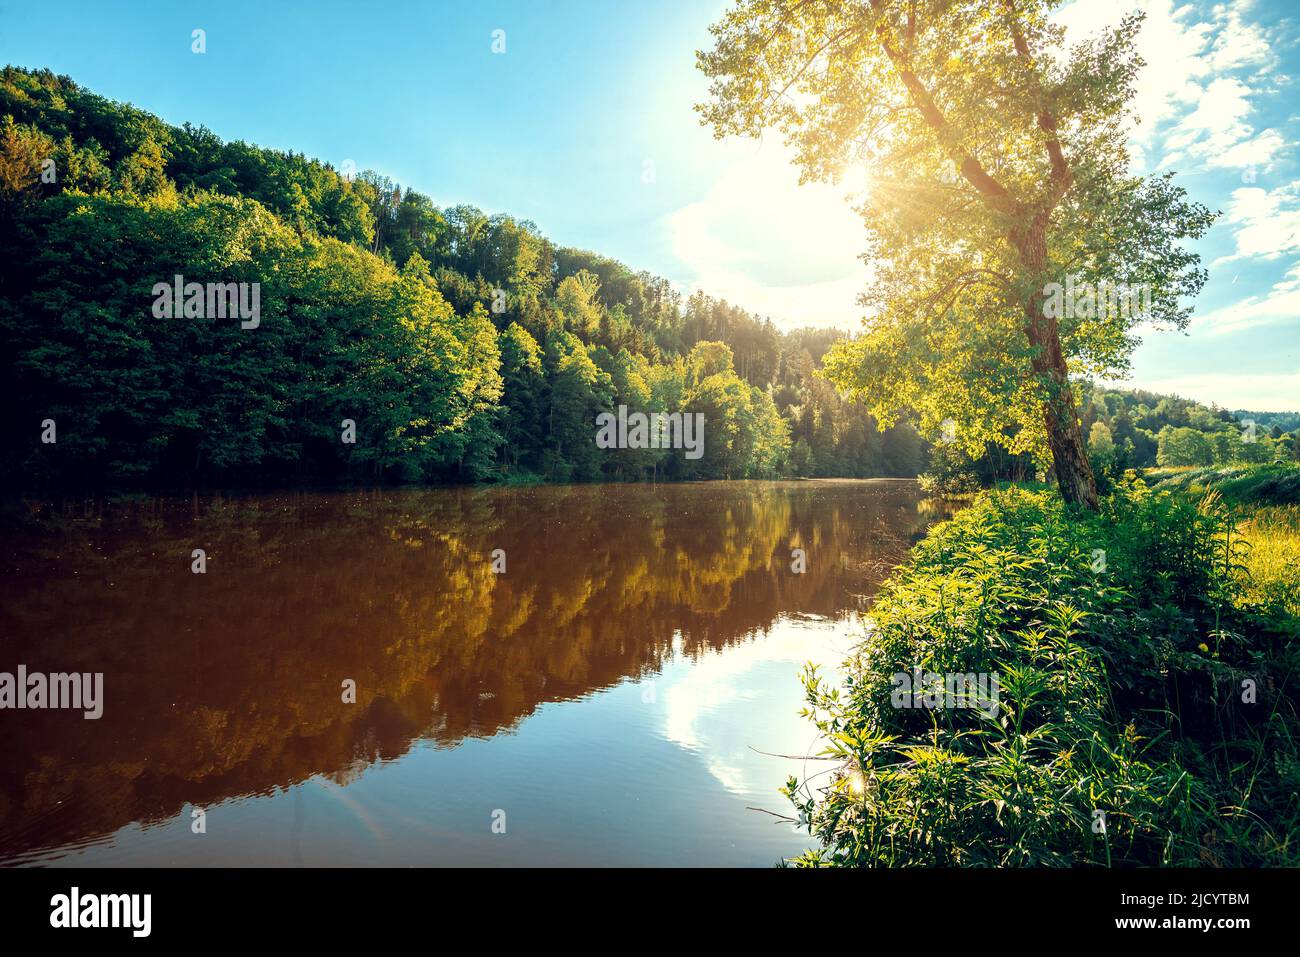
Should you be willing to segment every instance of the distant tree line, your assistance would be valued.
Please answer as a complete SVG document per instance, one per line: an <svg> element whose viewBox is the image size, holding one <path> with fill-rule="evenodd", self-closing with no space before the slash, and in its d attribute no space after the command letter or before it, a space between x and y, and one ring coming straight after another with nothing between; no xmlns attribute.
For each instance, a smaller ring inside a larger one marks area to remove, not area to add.
<svg viewBox="0 0 1300 957"><path fill-rule="evenodd" d="M1136 389L1119 389L1083 382L1080 421L1093 471L1105 485L1129 469L1165 467L1294 463L1300 461L1300 414L1233 411L1175 396ZM958 447L936 444L928 459L926 482L945 491L966 491L998 481L1032 479L1038 473L1031 455L1011 455L991 443L984 455L972 458Z"/></svg>
<svg viewBox="0 0 1300 957"><path fill-rule="evenodd" d="M882 431L865 411L815 374L841 332L808 329L782 334L771 322L701 293L683 298L668 281L591 252L554 246L532 223L466 206L445 207L372 171L349 175L305 156L223 141L204 127L172 126L144 111L97 96L62 76L9 66L0 75L0 330L5 386L20 414L5 416L4 473L9 480L157 484L208 481L276 482L360 478L402 481L668 479L743 477L916 475L927 447L907 421ZM633 410L704 413L706 454L696 462L671 449L597 449L595 417L622 404ZM205 313L203 296L176 305L176 318L158 318L152 308L156 284L259 284L256 327Z"/></svg>
<svg viewBox="0 0 1300 957"><path fill-rule="evenodd" d="M1277 420L1286 418L1266 413L1236 412L1173 396L1163 396L1139 390L1095 389L1084 413L1084 428L1094 467L1113 478L1127 469L1156 466L1193 466L1289 463L1300 460L1300 433L1284 431Z"/></svg>

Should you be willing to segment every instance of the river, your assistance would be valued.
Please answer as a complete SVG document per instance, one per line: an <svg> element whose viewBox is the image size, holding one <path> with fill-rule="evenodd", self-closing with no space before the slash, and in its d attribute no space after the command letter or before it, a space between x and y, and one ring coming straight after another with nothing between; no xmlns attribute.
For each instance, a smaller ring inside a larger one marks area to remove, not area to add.
<svg viewBox="0 0 1300 957"><path fill-rule="evenodd" d="M264 493L10 505L2 543L0 672L103 673L102 717L88 720L80 710L0 710L5 743L0 765L0 863L60 865L770 865L807 847L811 838L768 812L788 812L778 789L803 763L787 758L815 746L814 729L800 715L804 661L833 671L862 634L861 610L880 582L946 509L902 479Z"/></svg>

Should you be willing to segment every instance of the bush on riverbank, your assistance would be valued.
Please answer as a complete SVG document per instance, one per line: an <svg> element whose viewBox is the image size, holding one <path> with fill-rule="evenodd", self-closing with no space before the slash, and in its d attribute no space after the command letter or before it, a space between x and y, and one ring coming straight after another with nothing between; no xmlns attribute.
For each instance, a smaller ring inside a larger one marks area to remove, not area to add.
<svg viewBox="0 0 1300 957"><path fill-rule="evenodd" d="M829 742L830 779L790 780L786 791L821 847L791 863L810 865L1294 865L1300 862L1300 727L1295 706L1298 623L1279 592L1252 588L1245 544L1224 507L1127 483L1107 498L1099 515L1071 511L1053 493L1013 489L988 493L924 540L881 592L871 611L872 633L851 662L842 688L828 685L812 669L806 676L811 715ZM895 675L914 672L999 676L998 708L900 707Z"/></svg>

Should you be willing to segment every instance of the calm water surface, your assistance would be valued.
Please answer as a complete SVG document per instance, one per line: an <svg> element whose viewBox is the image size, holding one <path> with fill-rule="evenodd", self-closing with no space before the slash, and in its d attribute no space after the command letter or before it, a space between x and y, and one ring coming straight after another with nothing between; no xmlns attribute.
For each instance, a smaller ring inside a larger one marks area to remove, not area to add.
<svg viewBox="0 0 1300 957"><path fill-rule="evenodd" d="M0 862L58 865L770 865L807 847L809 837L755 809L788 810L777 790L800 763L759 753L804 754L814 742L814 729L800 717L802 663L839 664L861 631L857 616L878 583L945 510L907 481L879 480L296 493L21 506L4 527L0 595L0 671L104 672L104 715L96 722L75 711L0 711ZM193 548L207 550L207 574L190 572ZM807 572L791 572L793 548L805 549ZM491 552L506 551L506 574L492 573ZM205 809L206 833L191 832L193 809ZM343 680L356 681L356 704L341 701Z"/></svg>

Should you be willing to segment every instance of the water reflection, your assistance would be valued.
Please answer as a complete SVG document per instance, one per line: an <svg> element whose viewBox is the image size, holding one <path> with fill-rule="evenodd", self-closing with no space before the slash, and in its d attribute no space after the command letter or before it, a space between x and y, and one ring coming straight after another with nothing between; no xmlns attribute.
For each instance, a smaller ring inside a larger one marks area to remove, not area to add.
<svg viewBox="0 0 1300 957"><path fill-rule="evenodd" d="M592 766L556 757L556 750L507 741L545 703L590 698L564 714L602 722L632 750L644 727L620 720L595 691L662 675L664 725L656 732L685 751L700 750L700 722L718 709L707 693L744 698L756 667L778 668L768 678L793 685L808 633L789 622L842 622L944 509L920 501L912 482L800 482L335 492L29 506L10 516L4 536L0 670L104 671L105 716L88 722L77 712L0 711L7 742L0 764L0 860L27 860L102 840L129 845L126 833L237 797L278 794L312 778L370 834L370 856L432 826L443 846L456 843L454 823L441 830L435 812L347 807L352 783L376 762L397 761L422 742L481 768L507 753L529 772L532 799L545 802L572 788L601 788ZM774 790L782 781L746 782L740 763L715 752L704 763L722 788ZM190 572L194 548L207 551L207 574ZM356 680L357 704L341 702L341 681ZM807 553L806 573L790 571L794 547ZM250 811L242 834L254 845L260 825ZM541 858L565 864L559 836ZM506 574L493 574L490 554L505 550ZM301 808L295 803L293 831L301 858ZM690 807L691 799L676 793L662 800ZM761 720L798 721L784 713Z"/></svg>

